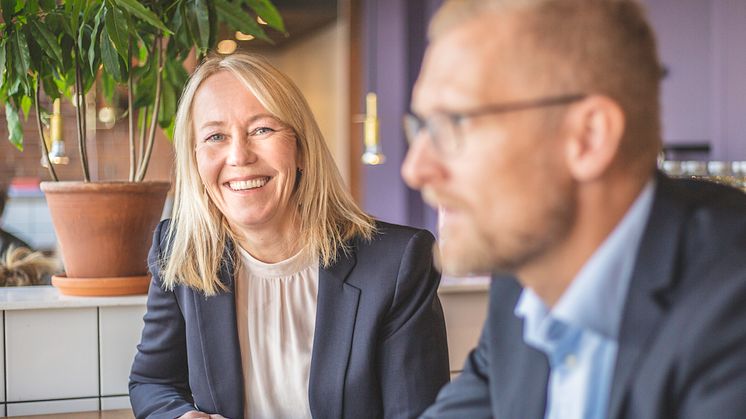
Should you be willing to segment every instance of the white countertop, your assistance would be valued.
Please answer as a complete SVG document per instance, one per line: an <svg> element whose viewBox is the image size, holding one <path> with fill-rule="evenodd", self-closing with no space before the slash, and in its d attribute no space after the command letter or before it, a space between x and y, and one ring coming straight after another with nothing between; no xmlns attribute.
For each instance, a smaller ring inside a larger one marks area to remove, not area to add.
<svg viewBox="0 0 746 419"><path fill-rule="evenodd" d="M146 305L147 295L108 297L74 297L62 295L54 286L42 286L6 287L0 289L0 310L16 310L54 308L70 308L89 307ZM456 278L450 277L443 277L439 290L440 294L479 292L487 292L489 288L489 277Z"/></svg>
<svg viewBox="0 0 746 419"><path fill-rule="evenodd" d="M456 277L442 276L441 283L438 292L441 294L459 293L480 292L489 292L490 277Z"/></svg>
<svg viewBox="0 0 746 419"><path fill-rule="evenodd" d="M74 297L61 295L55 287L47 285L48 286L36 286L10 287L0 288L0 310L16 310L33 309L56 308L75 308L109 306L122 306L145 305L147 297L146 295L109 297Z"/></svg>

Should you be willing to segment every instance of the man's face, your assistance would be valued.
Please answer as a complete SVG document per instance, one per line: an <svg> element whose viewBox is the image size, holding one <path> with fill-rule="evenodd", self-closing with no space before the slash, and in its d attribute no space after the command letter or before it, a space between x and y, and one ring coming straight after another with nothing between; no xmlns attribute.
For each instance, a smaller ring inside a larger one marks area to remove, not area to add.
<svg viewBox="0 0 746 419"><path fill-rule="evenodd" d="M402 169L403 178L411 187L421 190L426 201L440 210L440 240L441 262L444 272L455 275L501 271L517 273L530 264L536 263L560 240L571 224L574 209L573 186L563 160L559 123L551 124L544 108L502 114L490 114L464 119L455 127L461 147L453 154L442 153L436 148L424 129L410 148ZM520 67L511 62L510 22L493 15L474 19L437 37L427 51L413 94L412 112L425 119L440 113L456 113L494 104L534 99L549 95L521 75ZM505 25L499 31L495 25Z"/></svg>

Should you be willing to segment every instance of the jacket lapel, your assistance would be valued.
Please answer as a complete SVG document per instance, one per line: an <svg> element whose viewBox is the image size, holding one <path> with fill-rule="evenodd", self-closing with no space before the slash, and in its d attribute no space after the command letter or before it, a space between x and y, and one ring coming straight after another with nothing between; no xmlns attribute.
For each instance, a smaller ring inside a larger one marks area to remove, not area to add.
<svg viewBox="0 0 746 419"><path fill-rule="evenodd" d="M502 331L501 335L491 337L495 350L492 355L492 363L495 367L495 377L499 377L498 384L492 386L492 394L497 398L496 417L541 419L545 416L549 370L548 360L543 353L526 344L523 339L524 321L512 312L523 290L520 284L511 277L493 276L491 287L491 310L498 310L502 312L492 318L491 329ZM505 336L516 337L515 339L506 339Z"/></svg>
<svg viewBox="0 0 746 419"><path fill-rule="evenodd" d="M674 183L659 174L656 196L640 247L623 314L623 319L620 330L619 345L609 404L609 418L623 417L625 400L628 394L634 373L661 322L665 315L666 305L665 299L666 293L674 284L677 260L682 238L682 226L686 211L677 200Z"/></svg>
<svg viewBox="0 0 746 419"><path fill-rule="evenodd" d="M227 286L227 290L211 297L206 297L197 291L193 293L199 331L198 336L201 340L206 377L212 400L214 404L213 411L231 418L238 418L243 417L243 375L237 331L236 309L234 291L234 266L232 257L225 257L219 275L220 280ZM232 245L227 245L226 255L232 255Z"/></svg>
<svg viewBox="0 0 746 419"><path fill-rule="evenodd" d="M360 293L359 289L345 282L356 263L355 254L348 255L340 254L338 262L326 269L320 267L316 320L309 383L309 399L312 416L323 418L342 418L343 409L345 377L352 344L352 339Z"/></svg>

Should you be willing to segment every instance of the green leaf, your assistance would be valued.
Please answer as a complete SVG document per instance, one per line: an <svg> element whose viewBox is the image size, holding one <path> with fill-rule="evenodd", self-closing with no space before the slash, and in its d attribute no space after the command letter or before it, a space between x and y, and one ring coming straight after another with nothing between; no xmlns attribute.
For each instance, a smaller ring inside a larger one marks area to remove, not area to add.
<svg viewBox="0 0 746 419"><path fill-rule="evenodd" d="M196 28L192 28L192 32L196 35L198 47L203 51L206 51L210 46L209 40L210 35L209 8L205 1L201 0L194 0L191 10L191 14L193 15L197 25Z"/></svg>
<svg viewBox="0 0 746 419"><path fill-rule="evenodd" d="M175 124L175 119L172 119L169 125L165 127L161 127L166 135L169 142L173 143Z"/></svg>
<svg viewBox="0 0 746 419"><path fill-rule="evenodd" d="M85 5L85 0L65 0L65 13L67 18L70 23L70 27L75 37L79 30L80 15Z"/></svg>
<svg viewBox="0 0 746 419"><path fill-rule="evenodd" d="M5 70L6 58L6 42L5 38L1 39L0 40L0 85L4 84L3 83L3 79Z"/></svg>
<svg viewBox="0 0 746 419"><path fill-rule="evenodd" d="M22 78L26 77L30 64L30 56L28 46L25 35L19 30L15 30L12 34L10 47L12 52L11 57L12 58L14 67L18 77Z"/></svg>
<svg viewBox="0 0 746 419"><path fill-rule="evenodd" d="M173 88L169 83L162 81L162 85L160 109L158 117L158 122L161 127L164 128L168 126L173 118L176 110L176 94Z"/></svg>
<svg viewBox="0 0 746 419"><path fill-rule="evenodd" d="M183 89L187 82L189 75L185 68L183 66L181 62L167 60L164 65L164 69L166 72L166 78L171 84L175 88L180 92Z"/></svg>
<svg viewBox="0 0 746 419"><path fill-rule="evenodd" d="M252 35L269 43L273 43L253 17L241 9L241 7L225 0L215 0L215 4L220 20L226 23L231 30L238 30L246 34Z"/></svg>
<svg viewBox="0 0 746 419"><path fill-rule="evenodd" d="M38 13L39 9L39 0L28 0L25 7L25 13L29 15L34 15Z"/></svg>
<svg viewBox="0 0 746 419"><path fill-rule="evenodd" d="M25 36L26 36L30 61L29 71L32 73L36 73L40 69L43 55L43 47L38 44L38 40L37 36L33 32L33 28L31 24L23 26L24 32Z"/></svg>
<svg viewBox="0 0 746 419"><path fill-rule="evenodd" d="M42 76L42 83L43 89L46 95L51 99L55 99L61 97L60 91L54 81L52 74L47 73Z"/></svg>
<svg viewBox="0 0 746 419"><path fill-rule="evenodd" d="M94 19L94 26L93 31L91 35L91 43L89 47L88 55L89 63L89 67L92 73L96 71L99 64L101 60L99 54L96 54L96 51L100 50L100 32L102 28L101 24L103 20L104 12L104 8L102 3L102 6L97 13Z"/></svg>
<svg viewBox="0 0 746 419"><path fill-rule="evenodd" d="M28 121L28 115L31 107L33 103L32 100L29 96L23 96L21 100L21 110L23 111L24 121Z"/></svg>
<svg viewBox="0 0 746 419"><path fill-rule="evenodd" d="M2 8L2 14L4 22L11 22L11 20L15 10L15 0L2 0L0 3L0 8Z"/></svg>
<svg viewBox="0 0 746 419"><path fill-rule="evenodd" d="M123 12L115 7L111 7L106 10L105 15L105 27L109 37L113 43L113 46L116 51L123 59L128 60L129 30L127 26L127 20Z"/></svg>
<svg viewBox="0 0 746 419"><path fill-rule="evenodd" d="M52 58L61 65L62 61L62 51L56 36L47 29L44 24L34 20L32 22L32 26L36 36L35 37L36 41L42 48L47 55Z"/></svg>
<svg viewBox="0 0 746 419"><path fill-rule="evenodd" d="M61 49L67 53L63 53L63 59L62 68L63 72L68 71L74 67L73 54L71 53L75 47L75 42L73 38L67 35L63 35L60 41Z"/></svg>
<svg viewBox="0 0 746 419"><path fill-rule="evenodd" d="M118 54L115 49L106 27L101 33L100 38L101 53L105 71L109 73L115 80L122 82L121 71Z"/></svg>
<svg viewBox="0 0 746 419"><path fill-rule="evenodd" d="M247 4L253 9L255 13L259 16L271 27L284 33L286 32L283 20L280 14L274 5L268 0L247 0Z"/></svg>
<svg viewBox="0 0 746 419"><path fill-rule="evenodd" d="M157 28L169 34L173 33L158 17L155 13L148 9L136 0L112 0L116 5L123 8L152 26Z"/></svg>
<svg viewBox="0 0 746 419"><path fill-rule="evenodd" d="M19 151L23 151L23 133L22 126L19 119L17 111L11 104L12 103L8 102L5 108L6 118L9 135L9 140Z"/></svg>
<svg viewBox="0 0 746 419"><path fill-rule="evenodd" d="M100 80L101 84L103 98L109 103L112 103L114 98L116 83L114 79L110 74L106 72L102 72Z"/></svg>

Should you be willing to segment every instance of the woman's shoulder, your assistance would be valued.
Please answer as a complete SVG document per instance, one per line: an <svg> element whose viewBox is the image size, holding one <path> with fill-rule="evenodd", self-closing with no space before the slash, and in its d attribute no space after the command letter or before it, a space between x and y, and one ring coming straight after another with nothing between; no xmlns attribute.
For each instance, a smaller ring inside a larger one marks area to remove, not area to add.
<svg viewBox="0 0 746 419"><path fill-rule="evenodd" d="M427 230L414 227L389 223L381 221L376 221L375 226L375 231L371 240L365 240L358 244L358 249L380 249L397 250L402 251L409 246L424 246L430 249L435 240L432 234Z"/></svg>

